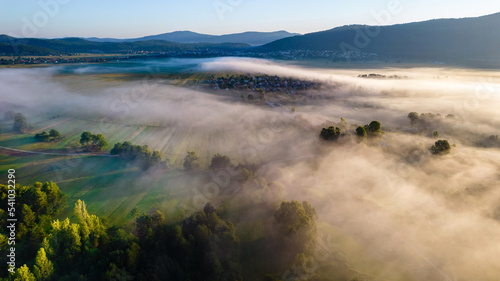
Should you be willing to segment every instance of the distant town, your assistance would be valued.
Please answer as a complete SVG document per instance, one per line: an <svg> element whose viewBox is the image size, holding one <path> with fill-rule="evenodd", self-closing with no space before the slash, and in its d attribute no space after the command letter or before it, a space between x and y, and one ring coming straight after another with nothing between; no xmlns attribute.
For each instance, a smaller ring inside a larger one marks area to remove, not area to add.
<svg viewBox="0 0 500 281"><path fill-rule="evenodd" d="M283 78L278 76L258 75L246 74L248 75L240 75L212 78L208 79L206 82L212 90L249 90L263 93L268 92L281 92L290 94L300 90L317 89L321 88L321 83L317 82L301 80L290 78Z"/></svg>

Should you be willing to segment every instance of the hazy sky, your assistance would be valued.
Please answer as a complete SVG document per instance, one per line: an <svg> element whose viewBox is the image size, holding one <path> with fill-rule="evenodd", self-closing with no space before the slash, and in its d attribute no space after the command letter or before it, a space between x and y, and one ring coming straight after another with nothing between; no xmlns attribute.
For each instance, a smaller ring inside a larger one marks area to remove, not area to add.
<svg viewBox="0 0 500 281"><path fill-rule="evenodd" d="M292 32L305 33L329 29L335 27L350 24L374 24L385 25L440 18L480 16L500 12L500 1L487 0L372 0L345 1L331 0L186 0L180 1L164 0L0 0L0 34L7 34L22 37L37 37L48 38L72 36L85 37L103 37L130 38L181 30L187 30L210 34L221 34L248 31L267 31L286 30ZM381 18L373 15L381 13L387 16Z"/></svg>

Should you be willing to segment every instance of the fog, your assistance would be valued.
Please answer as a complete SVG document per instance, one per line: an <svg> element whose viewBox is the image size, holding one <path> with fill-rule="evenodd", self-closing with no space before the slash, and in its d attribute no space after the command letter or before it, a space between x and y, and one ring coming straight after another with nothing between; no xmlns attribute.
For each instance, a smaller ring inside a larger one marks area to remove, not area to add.
<svg viewBox="0 0 500 281"><path fill-rule="evenodd" d="M500 72L488 70L460 69L437 67L350 69L307 68L259 59L223 58L172 62L140 62L131 66L147 73L147 68L159 71L181 64L190 71L252 73L286 76L320 81L323 88L309 92L310 98L303 102L285 104L285 110L250 103L240 98L241 93L226 91L217 92L200 87L175 87L164 80L145 75L140 79L115 79L101 74L128 73L129 67L92 66L25 69L0 69L0 114L11 108L26 115L28 120L41 120L53 114L95 122L94 133L114 134L113 124L132 126L153 126L158 130L139 140L172 159L174 165L182 166L182 159L187 149L204 149L197 152L205 158L204 163L215 153L224 153L230 156L234 163L251 163L261 167L257 174L284 184L287 200L307 200L318 210L320 225L319 247L346 259L327 259L333 263L349 262L362 277L377 280L497 280L500 275L500 223L494 214L500 206L500 150L498 145L482 145L492 135L498 135L500 126ZM349 125L346 131L352 133L354 124L363 125L375 120L381 121L385 134L378 139L361 142L351 135L336 143L323 143L318 136L325 121L336 124L344 117ZM409 112L441 114L442 118L419 132L410 126L407 116ZM363 254L354 254L334 240L327 231L334 226L339 232L356 240L363 248ZM450 154L441 156L432 155L429 150L436 140L431 137L434 129L454 146ZM403 79L365 79L357 76L372 73L407 76ZM382 263L375 269L362 265L364 260L374 260ZM297 106L296 114L289 113L290 106ZM443 118L452 113L456 118ZM318 263L325 260L315 256Z"/></svg>

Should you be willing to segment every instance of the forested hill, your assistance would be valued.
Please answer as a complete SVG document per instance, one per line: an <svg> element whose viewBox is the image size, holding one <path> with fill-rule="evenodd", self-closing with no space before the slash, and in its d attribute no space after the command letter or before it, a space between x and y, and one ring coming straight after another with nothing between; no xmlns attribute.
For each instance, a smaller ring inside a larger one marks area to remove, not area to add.
<svg viewBox="0 0 500 281"><path fill-rule="evenodd" d="M261 49L270 51L289 50L342 51L355 51L367 53L375 53L380 56L393 58L398 57L408 59L430 59L440 61L462 59L500 59L500 13L474 18L450 19L442 19L388 26L377 26L353 25L340 27L325 31L287 38L264 45Z"/></svg>
<svg viewBox="0 0 500 281"><path fill-rule="evenodd" d="M210 43L196 44L189 44L177 43L159 40L154 40L135 42L95 42L77 38L53 39L16 38L5 35L0 35L0 55L52 55L82 53L122 53L145 52L179 52L209 50L224 50L245 48L250 45L244 44L233 43L215 44Z"/></svg>
<svg viewBox="0 0 500 281"><path fill-rule="evenodd" d="M240 43L252 45L261 45L269 43L279 39L300 35L296 33L290 33L286 31L264 32L247 32L230 34L220 35L212 35L204 34L188 31L175 31L177 32L166 33L133 39L96 38L87 38L87 40L99 42L127 42L138 41L159 40L163 40L172 42L183 43Z"/></svg>

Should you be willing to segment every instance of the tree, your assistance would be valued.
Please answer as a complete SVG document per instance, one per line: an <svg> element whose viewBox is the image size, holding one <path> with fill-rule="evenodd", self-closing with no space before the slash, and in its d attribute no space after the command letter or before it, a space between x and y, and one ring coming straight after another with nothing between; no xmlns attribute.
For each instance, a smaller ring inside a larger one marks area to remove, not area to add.
<svg viewBox="0 0 500 281"><path fill-rule="evenodd" d="M183 165L185 169L189 171L199 167L198 158L198 157L194 151L187 151L186 156L185 156Z"/></svg>
<svg viewBox="0 0 500 281"><path fill-rule="evenodd" d="M367 138L367 133L365 128L360 126L358 126L356 130L356 132L357 136L362 138L365 139Z"/></svg>
<svg viewBox="0 0 500 281"><path fill-rule="evenodd" d="M93 150L98 151L102 150L102 149L108 145L107 141L106 140L102 134L92 135L92 144Z"/></svg>
<svg viewBox="0 0 500 281"><path fill-rule="evenodd" d="M14 117L14 120L13 129L15 132L24 133L29 130L32 129L30 128L32 127L27 124L25 116L21 113L16 113Z"/></svg>
<svg viewBox="0 0 500 281"><path fill-rule="evenodd" d="M47 257L44 248L40 248L40 249L37 254L35 261L34 270L34 274L36 278L36 280L40 281L49 280L54 270L54 267L52 263Z"/></svg>
<svg viewBox="0 0 500 281"><path fill-rule="evenodd" d="M365 128L369 134L373 136L377 136L381 134L381 123L377 121L372 121L369 125L365 126Z"/></svg>
<svg viewBox="0 0 500 281"><path fill-rule="evenodd" d="M338 139L341 135L341 129L333 126L328 127L330 128L323 128L319 136L325 140L332 140L334 141Z"/></svg>
<svg viewBox="0 0 500 281"><path fill-rule="evenodd" d="M49 136L54 139L57 139L61 138L61 134L56 130L55 129L51 129L49 132Z"/></svg>
<svg viewBox="0 0 500 281"><path fill-rule="evenodd" d="M8 111L4 113L4 120L7 121L12 121L14 118L16 113L15 112L11 110L12 111Z"/></svg>
<svg viewBox="0 0 500 281"><path fill-rule="evenodd" d="M433 137L437 139L439 136L439 135L438 131L434 131L433 133Z"/></svg>
<svg viewBox="0 0 500 281"><path fill-rule="evenodd" d="M36 281L36 279L34 275L30 271L26 264L17 269L14 281Z"/></svg>
<svg viewBox="0 0 500 281"><path fill-rule="evenodd" d="M95 135L90 132L86 131L81 134L80 143L81 145L87 147L85 148L91 151L99 151L101 150L108 145L107 141L106 140L102 134L99 134Z"/></svg>
<svg viewBox="0 0 500 281"><path fill-rule="evenodd" d="M442 155L450 153L451 149L451 147L448 141L446 140L439 140L435 142L435 146L434 144L430 149L431 153L435 155Z"/></svg>
<svg viewBox="0 0 500 281"><path fill-rule="evenodd" d="M226 168L230 166L230 161L231 161L229 157L225 155L217 154L215 155L214 155L211 161L211 166L210 164L209 169L214 170L218 169L222 169Z"/></svg>
<svg viewBox="0 0 500 281"><path fill-rule="evenodd" d="M295 250L295 254L300 253L308 253L313 250L315 234L316 234L316 221L317 217L315 209L306 201L302 203L294 200L290 202L282 202L278 210L275 212L274 217L275 225L279 234L288 240L291 248Z"/></svg>
<svg viewBox="0 0 500 281"><path fill-rule="evenodd" d="M407 117L410 121L411 126L414 126L418 124L419 122L419 114L416 112L410 112Z"/></svg>
<svg viewBox="0 0 500 281"><path fill-rule="evenodd" d="M44 131L41 133L39 133L34 136L35 140L39 141L40 142L46 142L50 141L51 137L50 137L49 133L48 133Z"/></svg>
<svg viewBox="0 0 500 281"><path fill-rule="evenodd" d="M80 143L82 146L86 146L87 145L91 142L93 134L87 131L86 131L81 134Z"/></svg>

